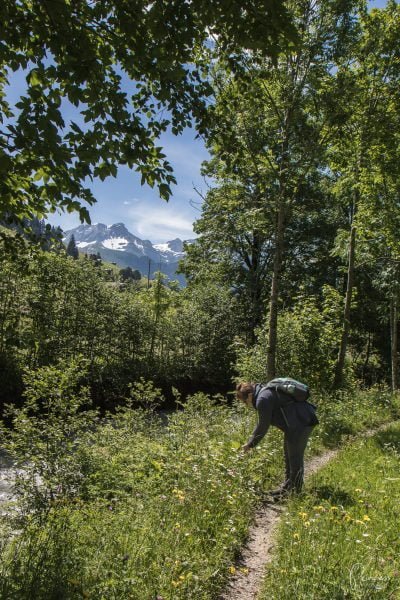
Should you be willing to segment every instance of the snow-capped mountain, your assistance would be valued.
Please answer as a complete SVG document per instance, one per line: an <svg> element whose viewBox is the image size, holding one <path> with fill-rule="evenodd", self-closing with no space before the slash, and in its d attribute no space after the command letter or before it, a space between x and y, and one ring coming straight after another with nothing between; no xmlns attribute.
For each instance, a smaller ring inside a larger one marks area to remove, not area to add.
<svg viewBox="0 0 400 600"><path fill-rule="evenodd" d="M183 277L175 275L179 260L185 256L183 249L183 241L178 238L165 243L153 245L151 241L141 239L129 232L124 223L118 223L108 226L101 223L90 225L83 225L65 232L63 240L67 245L73 234L76 245L81 252L91 254L99 253L104 260L115 263L123 268L129 266L139 270L143 275L147 275L150 266L151 274L159 270L171 277L178 278L183 282Z"/></svg>

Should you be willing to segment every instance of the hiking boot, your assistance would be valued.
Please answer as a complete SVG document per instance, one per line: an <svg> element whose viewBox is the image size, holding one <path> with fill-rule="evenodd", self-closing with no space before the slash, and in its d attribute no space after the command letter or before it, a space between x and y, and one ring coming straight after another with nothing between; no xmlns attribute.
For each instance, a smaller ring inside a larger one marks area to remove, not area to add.
<svg viewBox="0 0 400 600"><path fill-rule="evenodd" d="M268 496L274 501L278 502L279 501L287 498L291 494L291 490L287 488L282 487L276 489L269 492L268 491Z"/></svg>

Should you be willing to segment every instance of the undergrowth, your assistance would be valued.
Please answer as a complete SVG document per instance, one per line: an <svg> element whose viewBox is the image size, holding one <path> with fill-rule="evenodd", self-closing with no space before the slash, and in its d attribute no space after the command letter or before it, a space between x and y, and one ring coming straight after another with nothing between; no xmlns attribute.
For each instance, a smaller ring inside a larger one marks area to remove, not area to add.
<svg viewBox="0 0 400 600"><path fill-rule="evenodd" d="M281 433L271 430L266 440L251 453L244 455L239 450L254 426L255 413L239 405L230 406L222 399L196 394L164 423L151 407L159 394L149 383L141 382L133 386L130 401L113 416L101 421L95 412L87 413L88 395L84 385L84 368L71 364L60 366L58 373L52 367L42 369L30 378L25 409L14 411L14 430L4 433L19 470L16 488L16 506L0 519L0 597L6 599L68 600L86 598L98 599L167 600L215 598L234 567L235 559L245 539L256 505L270 487L278 483L283 470ZM377 390L331 399L326 396L317 398L321 423L312 437L309 452L318 452L326 445L393 417L397 410L395 400L389 395Z"/></svg>

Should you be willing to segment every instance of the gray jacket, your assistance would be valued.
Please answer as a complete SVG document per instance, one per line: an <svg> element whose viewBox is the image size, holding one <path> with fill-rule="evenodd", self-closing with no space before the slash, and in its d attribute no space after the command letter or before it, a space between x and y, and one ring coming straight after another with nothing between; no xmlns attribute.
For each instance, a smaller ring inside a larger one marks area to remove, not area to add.
<svg viewBox="0 0 400 600"><path fill-rule="evenodd" d="M291 396L270 388L264 388L262 384L256 384L253 399L253 405L258 414L258 423L247 443L248 447L255 447L266 434L270 426L275 426L286 433L301 431L305 428L318 424L314 406L310 403L305 401L301 402L293 400Z"/></svg>

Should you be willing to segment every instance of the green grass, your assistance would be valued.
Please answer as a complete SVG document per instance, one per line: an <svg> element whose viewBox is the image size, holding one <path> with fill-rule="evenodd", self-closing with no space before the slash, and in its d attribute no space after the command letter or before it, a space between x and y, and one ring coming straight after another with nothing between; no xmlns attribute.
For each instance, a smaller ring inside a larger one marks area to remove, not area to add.
<svg viewBox="0 0 400 600"><path fill-rule="evenodd" d="M80 463L85 476L76 498L58 498L43 512L28 517L23 524L22 532L4 549L0 569L0 598L46 599L79 598L151 599L159 596L166 599L193 598L213 598L226 577L246 534L259 492L277 481L282 465L276 434L270 439L271 445L243 458L238 450L253 426L253 414L240 407L233 410L225 406L214 406L204 396L196 396L185 409L173 415L167 428L154 421L143 411L123 411L117 420L98 429L81 451Z"/></svg>
<svg viewBox="0 0 400 600"><path fill-rule="evenodd" d="M400 543L399 530L400 508L400 425L395 425L367 440L361 439L342 451L336 459L313 478L312 487L305 496L290 502L279 531L274 560L268 570L260 600L284 600L381 599L400 598Z"/></svg>
<svg viewBox="0 0 400 600"><path fill-rule="evenodd" d="M85 443L81 443L74 463L79 472L74 479L76 487L74 493L63 494L63 464L71 465L60 460L60 490L46 506L20 516L16 525L5 518L0 523L0 598L22 600L90 599L146 600L215 599L233 567L237 553L244 541L257 503L262 495L280 480L283 471L281 434L272 428L265 441L252 452L243 456L239 450L254 426L255 413L240 406L232 408L212 402L200 393L191 399L185 409L172 415L167 428L145 411L128 409L87 436ZM397 410L393 398L374 392L334 400L319 397L321 424L312 437L309 453L320 452L324 446L374 424L392 419ZM291 533L290 548L296 548L297 541ZM318 499L319 504L328 506L329 499ZM57 429L52 438L57 444Z"/></svg>

